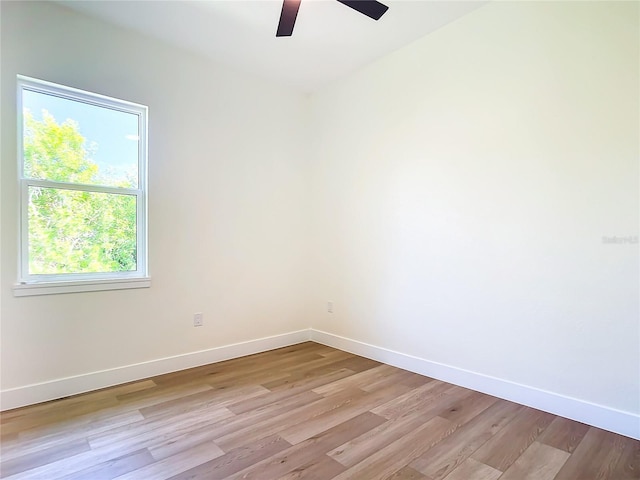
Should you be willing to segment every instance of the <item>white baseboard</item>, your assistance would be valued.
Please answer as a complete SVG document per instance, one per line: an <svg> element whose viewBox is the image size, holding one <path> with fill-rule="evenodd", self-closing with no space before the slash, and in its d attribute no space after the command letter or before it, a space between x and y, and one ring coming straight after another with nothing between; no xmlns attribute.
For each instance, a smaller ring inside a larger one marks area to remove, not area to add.
<svg viewBox="0 0 640 480"><path fill-rule="evenodd" d="M618 410L551 392L431 361L357 341L322 331L311 329L310 340L413 372L537 409L640 440L640 415Z"/></svg>
<svg viewBox="0 0 640 480"><path fill-rule="evenodd" d="M214 348L111 369L94 372L11 389L7 389L0 392L0 410L7 410L73 395L164 374L270 350L308 341L310 337L309 329L297 331L263 338Z"/></svg>
<svg viewBox="0 0 640 480"><path fill-rule="evenodd" d="M0 410L7 410L164 374L301 343L309 340L440 380L521 404L640 440L640 416L629 412L625 412L547 391L435 362L314 329L308 329L288 333L136 364L0 391Z"/></svg>

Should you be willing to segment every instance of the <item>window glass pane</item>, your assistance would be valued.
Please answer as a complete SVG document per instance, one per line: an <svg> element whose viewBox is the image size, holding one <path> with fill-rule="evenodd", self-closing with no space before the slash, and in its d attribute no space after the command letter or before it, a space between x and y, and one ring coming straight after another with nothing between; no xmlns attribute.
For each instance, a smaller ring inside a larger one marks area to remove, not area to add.
<svg viewBox="0 0 640 480"><path fill-rule="evenodd" d="M30 90L24 88L22 96L23 107L24 177L37 179L127 188L138 188L138 146L139 140L138 115Z"/></svg>
<svg viewBox="0 0 640 480"><path fill-rule="evenodd" d="M135 271L137 262L136 235L136 196L130 195L112 194L30 186L28 191L29 197L28 214L29 274L64 274Z"/></svg>

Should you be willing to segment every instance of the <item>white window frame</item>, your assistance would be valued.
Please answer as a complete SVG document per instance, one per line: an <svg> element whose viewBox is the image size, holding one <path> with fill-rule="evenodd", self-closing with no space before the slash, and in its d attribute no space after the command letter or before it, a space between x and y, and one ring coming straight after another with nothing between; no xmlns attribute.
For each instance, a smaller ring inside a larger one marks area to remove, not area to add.
<svg viewBox="0 0 640 480"><path fill-rule="evenodd" d="M17 80L18 154L18 168L20 199L19 204L19 281L14 287L14 296L21 296L149 287L147 247L147 137L148 107L138 104L29 77L18 75ZM138 119L138 179L137 188L124 188L61 182L28 178L24 177L23 112L22 98L25 90L51 95L100 107L137 115ZM135 195L137 208L136 217L136 271L87 273L51 274L29 274L28 213L29 187L42 187L99 193Z"/></svg>

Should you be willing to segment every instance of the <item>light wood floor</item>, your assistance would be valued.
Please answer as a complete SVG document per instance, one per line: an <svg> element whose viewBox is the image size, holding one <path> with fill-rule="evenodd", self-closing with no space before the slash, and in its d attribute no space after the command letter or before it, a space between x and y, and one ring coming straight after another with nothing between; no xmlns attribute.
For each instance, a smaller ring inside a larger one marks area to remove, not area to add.
<svg viewBox="0 0 640 480"><path fill-rule="evenodd" d="M640 442L585 425L309 342L290 347L7 412L1 415L2 441L0 477L14 479L133 479L137 480L172 479L270 479L517 480L551 480L640 479Z"/></svg>

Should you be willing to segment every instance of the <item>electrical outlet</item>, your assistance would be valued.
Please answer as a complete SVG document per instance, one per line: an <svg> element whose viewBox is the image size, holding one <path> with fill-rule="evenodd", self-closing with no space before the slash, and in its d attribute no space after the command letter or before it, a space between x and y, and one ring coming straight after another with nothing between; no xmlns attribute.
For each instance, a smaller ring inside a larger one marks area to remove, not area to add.
<svg viewBox="0 0 640 480"><path fill-rule="evenodd" d="M329 313L333 313L334 305L333 306L333 301L328 301L327 304L327 312Z"/></svg>
<svg viewBox="0 0 640 480"><path fill-rule="evenodd" d="M194 327L203 326L203 314L201 313L195 313L193 317L193 323Z"/></svg>

